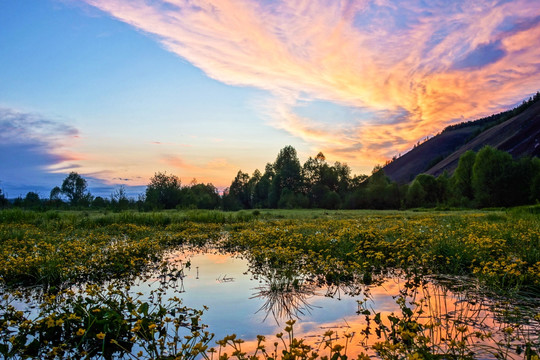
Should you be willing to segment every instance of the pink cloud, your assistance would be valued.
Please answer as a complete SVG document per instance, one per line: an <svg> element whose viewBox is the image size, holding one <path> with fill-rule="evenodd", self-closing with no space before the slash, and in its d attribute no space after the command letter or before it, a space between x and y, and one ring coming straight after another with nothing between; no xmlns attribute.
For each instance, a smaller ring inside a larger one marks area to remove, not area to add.
<svg viewBox="0 0 540 360"><path fill-rule="evenodd" d="M189 163L184 160L184 159L177 156L167 156L162 159L164 163L170 166L180 170L195 171L201 169L201 168L195 165Z"/></svg>
<svg viewBox="0 0 540 360"><path fill-rule="evenodd" d="M275 125L327 151L342 155L344 149L356 149L353 158L370 163L389 154L404 151L421 138L439 131L448 123L478 117L502 110L538 89L540 81L540 8L536 0L517 0L504 3L482 0L472 3L465 1L451 1L428 8L419 1L304 1L300 0L263 2L246 0L160 0L151 2L140 0L85 0L90 4L120 20L154 36L168 49L205 71L210 77L231 85L251 86L269 91L274 94L277 105L264 107ZM332 126L320 124L296 115L293 110L299 99L306 101L320 99L344 105L391 113L403 109L407 114L390 123L376 118Z"/></svg>

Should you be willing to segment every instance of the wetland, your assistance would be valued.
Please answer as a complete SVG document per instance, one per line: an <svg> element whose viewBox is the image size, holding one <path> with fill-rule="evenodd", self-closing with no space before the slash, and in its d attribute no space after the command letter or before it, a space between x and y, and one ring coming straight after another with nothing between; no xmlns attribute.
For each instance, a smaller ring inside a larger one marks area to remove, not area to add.
<svg viewBox="0 0 540 360"><path fill-rule="evenodd" d="M226 213L209 211L144 213L27 212L7 210L0 213L2 309L0 315L0 351L5 358L230 358L352 358L494 358L536 359L539 351L540 227L539 216L522 211L400 212L370 211L274 211Z"/></svg>

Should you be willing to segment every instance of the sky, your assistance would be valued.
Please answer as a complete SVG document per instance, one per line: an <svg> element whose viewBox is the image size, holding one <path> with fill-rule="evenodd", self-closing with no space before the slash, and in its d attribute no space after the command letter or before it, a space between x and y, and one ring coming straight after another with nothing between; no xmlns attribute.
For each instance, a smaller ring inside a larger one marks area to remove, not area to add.
<svg viewBox="0 0 540 360"><path fill-rule="evenodd" d="M183 184L209 182L221 189L229 185L239 170L250 173L273 161L280 149L291 144L296 150L302 163L322 150L329 162L346 162L356 174L369 174L374 166L410 149L417 141L440 132L446 125L474 119L511 108L540 90L540 3L536 0L487 1L363 0L353 1L319 0L0 0L0 187L11 199L35 190L43 198L73 170L87 179L91 193L106 196L123 184L131 195L142 192L156 171L179 176Z"/></svg>

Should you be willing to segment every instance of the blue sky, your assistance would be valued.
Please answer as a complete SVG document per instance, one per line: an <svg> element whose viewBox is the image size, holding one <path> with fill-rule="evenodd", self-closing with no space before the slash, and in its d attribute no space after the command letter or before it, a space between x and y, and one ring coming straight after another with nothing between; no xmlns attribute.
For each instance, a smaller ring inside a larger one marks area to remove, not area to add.
<svg viewBox="0 0 540 360"><path fill-rule="evenodd" d="M71 171L76 171L89 180L92 192L107 195L120 185L127 185L133 194L141 190L155 172L162 171L178 175L185 184L196 178L200 182L210 182L221 188L228 186L239 169L250 173L274 159L280 148L292 144L298 151L301 162L323 150L328 160L347 162L355 173L368 173L374 165L410 148L414 143L452 123L503 110L537 91L540 76L540 5L534 0L521 0L509 2L480 1L471 6L465 1L426 3L422 1L277 1L273 2L200 0L195 7L188 1L59 0L19 1L0 0L0 187L12 198L35 190L43 197Z"/></svg>

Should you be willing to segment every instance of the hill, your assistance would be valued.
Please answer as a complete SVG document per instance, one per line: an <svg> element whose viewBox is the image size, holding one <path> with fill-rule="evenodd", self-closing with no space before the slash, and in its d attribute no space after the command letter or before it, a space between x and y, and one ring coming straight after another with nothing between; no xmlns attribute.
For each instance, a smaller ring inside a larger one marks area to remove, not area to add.
<svg viewBox="0 0 540 360"><path fill-rule="evenodd" d="M534 97L513 109L481 119L449 126L439 134L417 146L410 151L386 165L383 169L390 179L399 183L406 183L412 181L419 173L425 173L437 176L446 171L451 174L456 167L460 156L468 150L477 151L485 145L489 145L495 148L509 152L515 158L526 156L540 156L540 93L537 93Z"/></svg>

